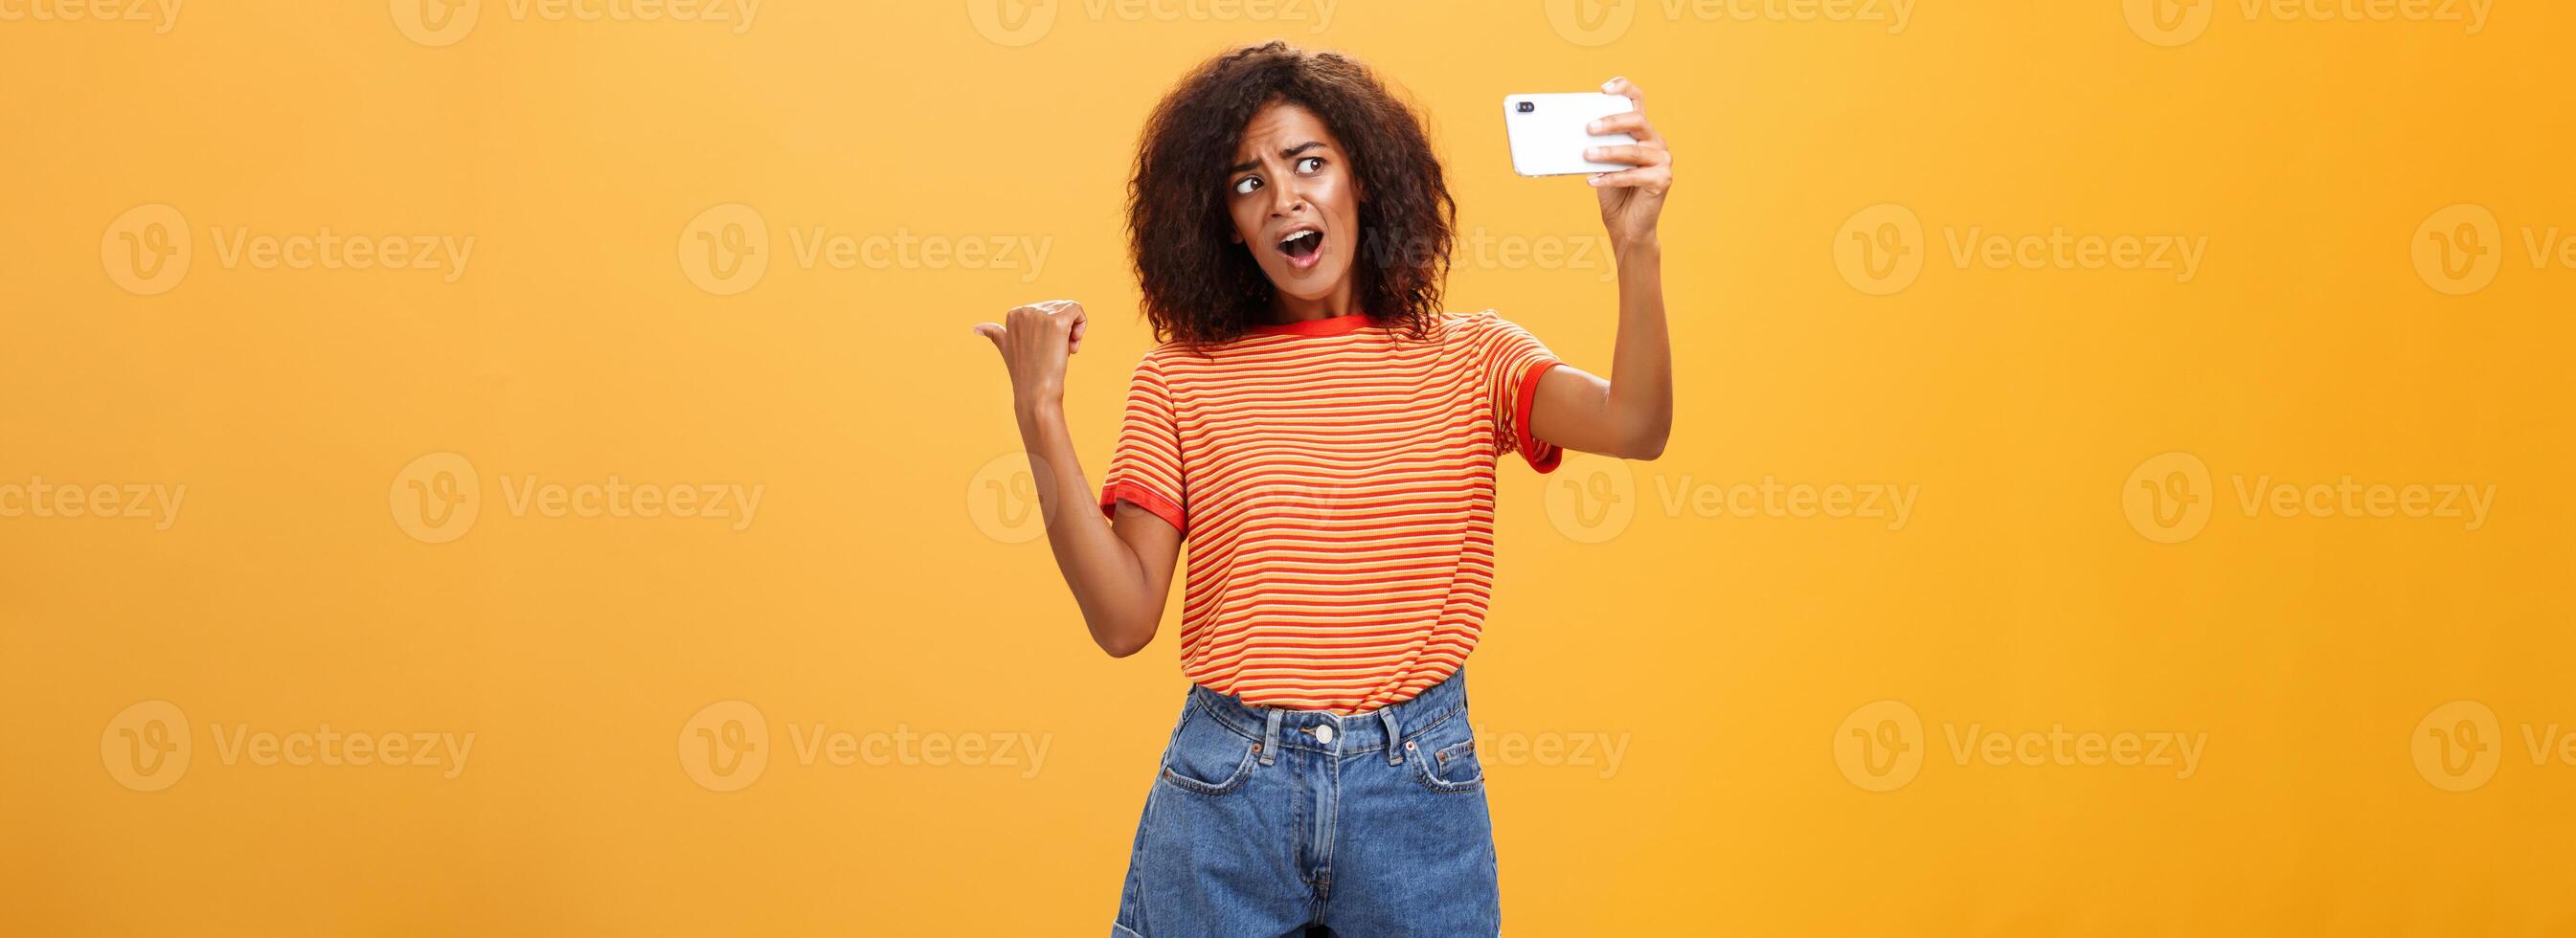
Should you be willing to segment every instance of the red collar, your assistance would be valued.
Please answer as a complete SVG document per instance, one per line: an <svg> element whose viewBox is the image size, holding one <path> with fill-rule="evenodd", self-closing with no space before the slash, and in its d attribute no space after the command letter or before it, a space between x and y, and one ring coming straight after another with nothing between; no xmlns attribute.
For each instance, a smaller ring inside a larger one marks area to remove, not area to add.
<svg viewBox="0 0 2576 938"><path fill-rule="evenodd" d="M1252 326L1246 333L1253 335L1278 335L1329 336L1346 334L1371 325L1371 319L1365 314L1350 314L1336 317Z"/></svg>

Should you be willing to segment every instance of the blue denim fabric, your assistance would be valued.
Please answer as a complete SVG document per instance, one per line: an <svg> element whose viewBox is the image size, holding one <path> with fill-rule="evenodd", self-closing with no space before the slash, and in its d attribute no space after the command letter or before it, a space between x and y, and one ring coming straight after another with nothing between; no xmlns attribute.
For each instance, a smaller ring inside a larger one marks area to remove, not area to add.
<svg viewBox="0 0 2576 938"><path fill-rule="evenodd" d="M1340 936L1498 935L1497 870L1483 775L1476 755L1462 672L1403 703L1360 715L1263 708L1193 686L1144 809L1112 935L1129 938L1294 935L1319 925Z"/></svg>

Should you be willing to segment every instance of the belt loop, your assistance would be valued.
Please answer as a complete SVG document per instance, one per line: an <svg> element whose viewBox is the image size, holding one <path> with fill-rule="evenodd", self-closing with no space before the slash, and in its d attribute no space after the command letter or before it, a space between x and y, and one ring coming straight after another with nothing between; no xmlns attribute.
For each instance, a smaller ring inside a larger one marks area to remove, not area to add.
<svg viewBox="0 0 2576 938"><path fill-rule="evenodd" d="M1399 724L1394 714L1395 705L1380 707L1377 712L1385 728L1386 740L1386 748L1389 755L1389 766L1402 765L1402 753Z"/></svg>
<svg viewBox="0 0 2576 938"><path fill-rule="evenodd" d="M1268 709L1267 724L1259 763L1266 766L1274 764L1279 747L1279 739L1284 711L1274 708Z"/></svg>

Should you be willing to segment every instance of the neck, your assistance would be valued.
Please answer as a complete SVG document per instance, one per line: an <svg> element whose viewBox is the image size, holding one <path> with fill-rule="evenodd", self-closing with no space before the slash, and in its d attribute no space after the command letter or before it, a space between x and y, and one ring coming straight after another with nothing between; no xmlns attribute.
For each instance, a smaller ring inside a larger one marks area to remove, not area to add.
<svg viewBox="0 0 2576 938"><path fill-rule="evenodd" d="M1350 285L1346 282L1331 293L1319 298L1309 299L1298 298L1274 291L1272 322L1282 324L1339 317L1358 312L1353 305Z"/></svg>

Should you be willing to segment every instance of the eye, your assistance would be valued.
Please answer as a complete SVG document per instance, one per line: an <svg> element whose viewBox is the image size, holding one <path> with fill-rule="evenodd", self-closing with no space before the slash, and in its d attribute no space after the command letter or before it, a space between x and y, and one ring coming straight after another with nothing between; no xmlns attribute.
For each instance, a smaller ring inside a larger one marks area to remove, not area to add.
<svg viewBox="0 0 2576 938"><path fill-rule="evenodd" d="M1310 156L1299 159L1295 165L1296 171L1303 175L1319 171L1324 161L1321 157Z"/></svg>
<svg viewBox="0 0 2576 938"><path fill-rule="evenodd" d="M1240 195L1249 194L1259 189L1262 184L1258 176L1247 176L1234 183L1233 188L1234 193Z"/></svg>

